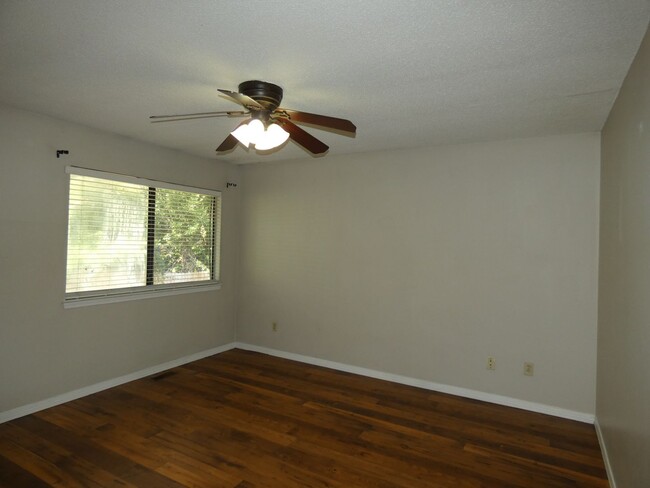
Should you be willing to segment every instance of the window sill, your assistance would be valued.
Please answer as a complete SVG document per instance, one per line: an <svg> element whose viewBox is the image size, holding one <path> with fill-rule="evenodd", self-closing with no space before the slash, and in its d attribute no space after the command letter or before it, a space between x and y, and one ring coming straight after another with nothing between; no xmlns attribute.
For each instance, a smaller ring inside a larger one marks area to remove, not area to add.
<svg viewBox="0 0 650 488"><path fill-rule="evenodd" d="M62 306L66 309L120 302L153 298L200 292L213 291L221 289L221 283L210 283L212 284L187 286L149 290L143 290L128 292L121 294L109 294L101 296L78 297L65 299Z"/></svg>

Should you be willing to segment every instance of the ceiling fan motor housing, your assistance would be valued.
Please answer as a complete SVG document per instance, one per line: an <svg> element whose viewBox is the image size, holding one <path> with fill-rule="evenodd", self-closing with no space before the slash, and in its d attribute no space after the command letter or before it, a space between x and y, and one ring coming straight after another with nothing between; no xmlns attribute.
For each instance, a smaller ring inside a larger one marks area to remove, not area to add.
<svg viewBox="0 0 650 488"><path fill-rule="evenodd" d="M248 96L264 106L266 110L272 111L279 107L282 100L283 93L283 89L279 86L268 82L256 80L241 82L238 88L240 93Z"/></svg>

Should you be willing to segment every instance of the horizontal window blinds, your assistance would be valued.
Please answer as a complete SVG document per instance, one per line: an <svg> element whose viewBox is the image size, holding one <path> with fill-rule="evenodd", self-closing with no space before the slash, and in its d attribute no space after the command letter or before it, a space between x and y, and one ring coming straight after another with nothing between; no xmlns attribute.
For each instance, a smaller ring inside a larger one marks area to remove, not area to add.
<svg viewBox="0 0 650 488"><path fill-rule="evenodd" d="M200 190L169 184L157 184L153 181L111 175L89 170L78 170L69 169L70 177L66 282L66 298L107 295L108 290L123 293L157 287L185 286L218 280L218 259L220 220L220 193L208 190Z"/></svg>

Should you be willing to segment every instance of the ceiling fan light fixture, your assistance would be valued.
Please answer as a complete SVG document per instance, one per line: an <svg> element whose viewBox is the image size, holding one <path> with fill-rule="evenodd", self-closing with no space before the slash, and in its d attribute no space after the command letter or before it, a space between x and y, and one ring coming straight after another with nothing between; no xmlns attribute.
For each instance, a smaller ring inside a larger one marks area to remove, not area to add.
<svg viewBox="0 0 650 488"><path fill-rule="evenodd" d="M246 147L255 146L255 149L263 151L272 149L281 145L289 138L290 134L277 124L271 123L265 130L264 123L258 119L254 119L247 124L243 124L231 133L238 141Z"/></svg>
<svg viewBox="0 0 650 488"><path fill-rule="evenodd" d="M243 124L231 133L241 144L248 148L250 144L254 144L265 132L263 122L258 119L254 119L247 124Z"/></svg>
<svg viewBox="0 0 650 488"><path fill-rule="evenodd" d="M255 146L256 150L261 150L261 151L273 149L283 144L289 137L289 133L277 124L273 123L265 130L255 142Z"/></svg>

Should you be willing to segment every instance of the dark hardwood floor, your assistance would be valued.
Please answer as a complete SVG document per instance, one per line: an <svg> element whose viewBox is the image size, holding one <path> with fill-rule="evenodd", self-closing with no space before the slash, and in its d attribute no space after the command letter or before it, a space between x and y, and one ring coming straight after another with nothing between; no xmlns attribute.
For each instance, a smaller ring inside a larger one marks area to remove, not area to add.
<svg viewBox="0 0 650 488"><path fill-rule="evenodd" d="M0 425L0 487L227 487L231 488L314 487L609 487L593 425L466 399L239 350L232 350Z"/></svg>

